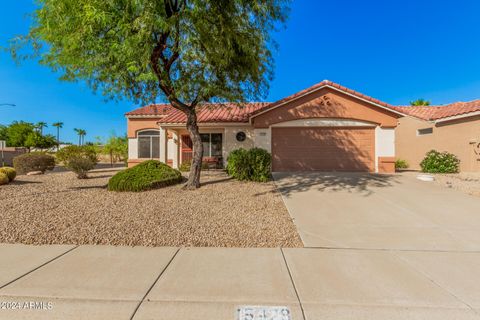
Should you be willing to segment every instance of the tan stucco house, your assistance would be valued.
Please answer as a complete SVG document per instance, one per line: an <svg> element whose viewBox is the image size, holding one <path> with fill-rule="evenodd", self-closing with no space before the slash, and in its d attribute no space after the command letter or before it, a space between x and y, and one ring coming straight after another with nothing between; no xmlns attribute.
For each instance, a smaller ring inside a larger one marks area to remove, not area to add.
<svg viewBox="0 0 480 320"><path fill-rule="evenodd" d="M394 172L395 150L395 131L399 118L404 115L393 106L344 87L329 81L324 81L307 89L273 103L261 103L253 102L242 105L230 104L203 104L197 113L201 135L204 145L204 157L209 159L213 158L224 164L230 152L237 148L261 147L272 153L272 171L354 171L388 173ZM182 163L191 161L192 153L192 144L185 126L186 116L166 103L146 106L127 113L129 148L128 165L132 166L147 159L157 159L176 168Z"/></svg>
<svg viewBox="0 0 480 320"><path fill-rule="evenodd" d="M412 169L419 169L419 164L429 150L447 151L456 155L460 160L460 170L466 172L480 172L480 100L468 102L459 102L440 106L398 107L396 109L407 115L399 120L399 124L396 129L396 157L407 161Z"/></svg>

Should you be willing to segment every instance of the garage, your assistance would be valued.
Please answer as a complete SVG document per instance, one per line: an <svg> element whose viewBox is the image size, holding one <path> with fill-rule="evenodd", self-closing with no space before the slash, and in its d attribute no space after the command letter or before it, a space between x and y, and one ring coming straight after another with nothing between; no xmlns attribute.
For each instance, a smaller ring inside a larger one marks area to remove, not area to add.
<svg viewBox="0 0 480 320"><path fill-rule="evenodd" d="M277 172L294 171L338 171L361 172L375 172L375 130L371 127L272 127L272 169Z"/></svg>
<svg viewBox="0 0 480 320"><path fill-rule="evenodd" d="M250 121L254 128L255 146L269 151L272 156L272 171L277 172L314 171L333 172L337 171L354 172L395 173L395 129L402 114L396 111L395 107L329 81L324 81L318 84L271 104L252 115Z"/></svg>

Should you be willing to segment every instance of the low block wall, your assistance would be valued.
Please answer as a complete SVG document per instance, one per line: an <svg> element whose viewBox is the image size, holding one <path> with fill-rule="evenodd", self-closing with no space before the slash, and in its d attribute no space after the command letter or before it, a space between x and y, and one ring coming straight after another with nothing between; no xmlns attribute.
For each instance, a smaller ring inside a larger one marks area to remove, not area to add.
<svg viewBox="0 0 480 320"><path fill-rule="evenodd" d="M25 148L21 148L8 147L4 149L3 150L3 160L5 165L8 166L13 166L13 158L19 155L23 154L27 152ZM1 162L1 151L0 152L0 161ZM0 166L3 164L1 163L0 164Z"/></svg>

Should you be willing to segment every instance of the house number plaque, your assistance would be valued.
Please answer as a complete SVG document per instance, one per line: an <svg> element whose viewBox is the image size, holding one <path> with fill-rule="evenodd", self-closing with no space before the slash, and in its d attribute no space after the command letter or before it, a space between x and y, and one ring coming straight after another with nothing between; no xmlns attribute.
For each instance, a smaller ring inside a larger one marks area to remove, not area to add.
<svg viewBox="0 0 480 320"><path fill-rule="evenodd" d="M284 306L241 306L237 308L237 316L236 320L292 320L290 311L288 307Z"/></svg>

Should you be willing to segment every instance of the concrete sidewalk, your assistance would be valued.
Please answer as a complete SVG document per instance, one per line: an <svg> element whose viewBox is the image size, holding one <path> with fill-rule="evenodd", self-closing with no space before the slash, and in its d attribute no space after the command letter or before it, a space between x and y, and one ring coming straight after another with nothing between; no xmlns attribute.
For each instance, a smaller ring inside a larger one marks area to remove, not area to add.
<svg viewBox="0 0 480 320"><path fill-rule="evenodd" d="M166 319L171 320L216 319L220 320L235 319L238 306L251 305L287 306L291 312L291 319L461 319L480 319L480 252L444 252L332 249L308 248L304 249L162 248L95 246L31 246L2 244L0 248L0 319Z"/></svg>

